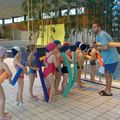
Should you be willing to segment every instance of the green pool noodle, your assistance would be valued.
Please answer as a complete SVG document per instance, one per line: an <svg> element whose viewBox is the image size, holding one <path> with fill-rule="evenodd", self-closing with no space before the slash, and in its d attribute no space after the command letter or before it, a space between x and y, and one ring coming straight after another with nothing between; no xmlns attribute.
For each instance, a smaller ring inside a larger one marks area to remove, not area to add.
<svg viewBox="0 0 120 120"><path fill-rule="evenodd" d="M68 85L67 85L65 90L64 91L63 96L66 97L69 91L74 84L75 81L77 77L77 66L75 54L74 55L74 77L72 80L72 70L70 66L70 64L67 58L65 53L63 53L61 54L67 67L68 71L69 80Z"/></svg>

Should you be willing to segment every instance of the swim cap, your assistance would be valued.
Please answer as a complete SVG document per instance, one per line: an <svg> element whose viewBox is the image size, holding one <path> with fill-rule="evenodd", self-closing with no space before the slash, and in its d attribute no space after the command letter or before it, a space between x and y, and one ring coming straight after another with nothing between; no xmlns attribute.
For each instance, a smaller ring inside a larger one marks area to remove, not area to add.
<svg viewBox="0 0 120 120"><path fill-rule="evenodd" d="M78 41L75 43L76 48L78 48L81 43L82 42Z"/></svg>
<svg viewBox="0 0 120 120"><path fill-rule="evenodd" d="M92 48L89 48L87 51L87 52L89 55L92 50Z"/></svg>
<svg viewBox="0 0 120 120"><path fill-rule="evenodd" d="M64 42L63 46L69 46L71 44L68 42Z"/></svg>
<svg viewBox="0 0 120 120"><path fill-rule="evenodd" d="M82 42L79 46L80 50L83 51L88 47L83 43Z"/></svg>
<svg viewBox="0 0 120 120"><path fill-rule="evenodd" d="M14 56L19 52L20 52L20 47L16 46L15 45L12 49L12 52Z"/></svg>
<svg viewBox="0 0 120 120"><path fill-rule="evenodd" d="M75 52L76 50L76 46L75 45L71 45L70 48L71 51Z"/></svg>
<svg viewBox="0 0 120 120"><path fill-rule="evenodd" d="M49 43L47 46L47 50L50 52L54 50L56 46L53 42Z"/></svg>
<svg viewBox="0 0 120 120"><path fill-rule="evenodd" d="M71 48L68 46L62 46L61 51L64 52L68 50L69 49Z"/></svg>
<svg viewBox="0 0 120 120"><path fill-rule="evenodd" d="M56 45L62 44L61 43L61 41L57 40L55 40L52 42Z"/></svg>
<svg viewBox="0 0 120 120"><path fill-rule="evenodd" d="M89 46L91 45L87 44L86 45L87 50L91 47Z"/></svg>
<svg viewBox="0 0 120 120"><path fill-rule="evenodd" d="M2 58L5 54L7 51L7 49L5 47L1 46L0 47L0 58Z"/></svg>

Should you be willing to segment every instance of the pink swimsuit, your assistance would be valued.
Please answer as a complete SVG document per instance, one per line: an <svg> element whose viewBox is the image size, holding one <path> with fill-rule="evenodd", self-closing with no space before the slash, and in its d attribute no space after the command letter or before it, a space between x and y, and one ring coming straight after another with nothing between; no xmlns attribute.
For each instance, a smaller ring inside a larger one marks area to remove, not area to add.
<svg viewBox="0 0 120 120"><path fill-rule="evenodd" d="M49 55L49 56L45 58L44 62L46 62L47 63L47 67L46 65L43 72L44 77L46 78L50 73L54 74L56 69L56 68L53 62L52 63L48 63L48 59L51 55Z"/></svg>
<svg viewBox="0 0 120 120"><path fill-rule="evenodd" d="M0 77L4 71L2 68L0 71Z"/></svg>

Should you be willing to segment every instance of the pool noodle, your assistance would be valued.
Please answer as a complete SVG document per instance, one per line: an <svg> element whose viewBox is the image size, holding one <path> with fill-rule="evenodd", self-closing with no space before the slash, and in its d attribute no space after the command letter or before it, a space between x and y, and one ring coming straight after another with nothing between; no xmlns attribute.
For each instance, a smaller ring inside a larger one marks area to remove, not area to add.
<svg viewBox="0 0 120 120"><path fill-rule="evenodd" d="M120 47L120 42L110 42L107 44L111 47ZM100 42L97 42L96 44L97 46L101 46Z"/></svg>
<svg viewBox="0 0 120 120"><path fill-rule="evenodd" d="M2 84L3 83L6 78L7 80L8 74L5 70L1 75L0 78L0 84Z"/></svg>
<svg viewBox="0 0 120 120"><path fill-rule="evenodd" d="M23 70L21 67L20 67L16 73L13 79L10 81L11 85L15 86L19 77ZM25 63L22 65L25 66Z"/></svg>
<svg viewBox="0 0 120 120"><path fill-rule="evenodd" d="M49 98L46 86L44 80L44 76L43 75L41 66L42 66L41 62L39 60L39 55L36 51L35 55L35 59L36 59L37 66L39 69L39 74L42 86L44 94L45 100L47 103L49 99Z"/></svg>
<svg viewBox="0 0 120 120"><path fill-rule="evenodd" d="M72 80L72 72L69 61L68 60L65 54L66 53L63 53L61 54L67 67L68 71L69 80L68 84L65 89L63 93L63 96L66 97L69 91L74 84L75 81L77 77L77 65L75 55L74 53L74 77Z"/></svg>

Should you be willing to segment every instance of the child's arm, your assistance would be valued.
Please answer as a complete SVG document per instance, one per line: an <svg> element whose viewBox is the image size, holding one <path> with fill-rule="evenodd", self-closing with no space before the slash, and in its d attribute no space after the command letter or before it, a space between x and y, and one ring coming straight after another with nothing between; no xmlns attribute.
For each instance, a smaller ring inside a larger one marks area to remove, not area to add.
<svg viewBox="0 0 120 120"><path fill-rule="evenodd" d="M66 55L69 62L72 63L74 62L73 58L72 60L68 55Z"/></svg>
<svg viewBox="0 0 120 120"><path fill-rule="evenodd" d="M14 59L14 64L23 69L24 73L27 73L27 69L25 65L24 67L17 59Z"/></svg>
<svg viewBox="0 0 120 120"><path fill-rule="evenodd" d="M9 68L8 65L4 63L3 65L3 69L7 72L8 76L8 80L11 80L12 74L12 73Z"/></svg>
<svg viewBox="0 0 120 120"><path fill-rule="evenodd" d="M38 68L32 67L31 65L32 61L32 58L29 54L28 59L28 66L29 68L37 71L38 70L40 69Z"/></svg>

